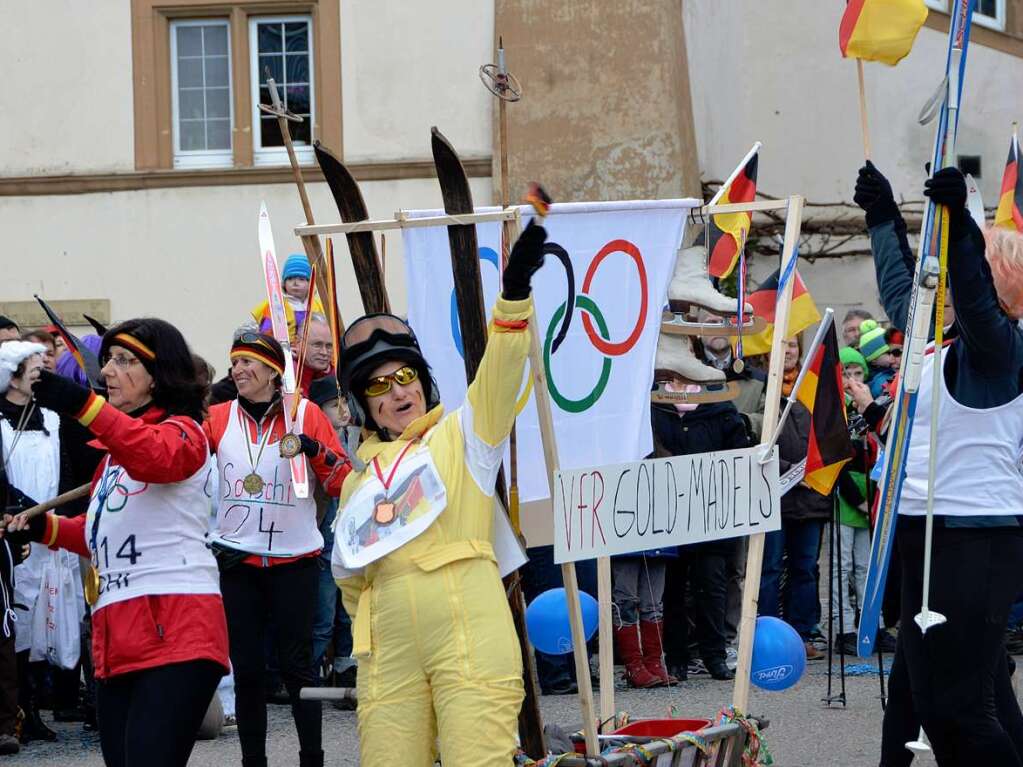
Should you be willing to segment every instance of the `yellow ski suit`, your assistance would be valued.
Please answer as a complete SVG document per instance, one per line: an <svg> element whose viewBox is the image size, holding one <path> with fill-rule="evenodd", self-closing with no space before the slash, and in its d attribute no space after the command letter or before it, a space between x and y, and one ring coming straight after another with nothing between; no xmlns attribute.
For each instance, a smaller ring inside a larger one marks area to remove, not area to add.
<svg viewBox="0 0 1023 767"><path fill-rule="evenodd" d="M526 323L532 312L532 300L509 301L498 299L484 357L463 406L445 417L440 405L410 424L400 438L386 443L374 435L359 448L359 455L368 465L375 456L384 474L408 443L431 432L427 445L447 493L447 506L427 530L408 543L366 567L358 576L338 580L345 607L353 621L354 654L358 659L358 726L362 767L402 765L432 767L437 737L443 764L470 767L511 764L517 741L517 717L524 694L520 650L493 549L494 484L512 422L530 342ZM370 466L346 479L340 499L342 507L373 470Z"/></svg>

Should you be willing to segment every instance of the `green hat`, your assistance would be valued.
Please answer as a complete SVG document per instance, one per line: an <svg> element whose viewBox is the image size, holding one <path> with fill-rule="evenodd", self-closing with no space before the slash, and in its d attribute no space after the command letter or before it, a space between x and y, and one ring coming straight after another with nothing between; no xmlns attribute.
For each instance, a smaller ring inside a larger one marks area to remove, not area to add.
<svg viewBox="0 0 1023 767"><path fill-rule="evenodd" d="M879 326L876 320L868 319L861 322L860 329L859 351L869 364L882 355L889 352L890 348L885 341L885 330Z"/></svg>
<svg viewBox="0 0 1023 767"><path fill-rule="evenodd" d="M859 365L862 369L865 377L869 376L867 361L860 352L851 346L840 348L839 353L840 361L843 366L854 364Z"/></svg>

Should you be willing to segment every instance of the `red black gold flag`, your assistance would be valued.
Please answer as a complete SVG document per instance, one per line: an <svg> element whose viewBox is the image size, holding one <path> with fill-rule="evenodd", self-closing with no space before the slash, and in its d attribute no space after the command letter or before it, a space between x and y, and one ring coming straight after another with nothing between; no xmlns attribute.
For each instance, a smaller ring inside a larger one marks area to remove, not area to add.
<svg viewBox="0 0 1023 767"><path fill-rule="evenodd" d="M64 342L67 349L85 375L87 380L92 388L98 388L100 381L100 366L96 355L73 334L69 331L51 307L40 296L34 295L37 301Z"/></svg>
<svg viewBox="0 0 1023 767"><path fill-rule="evenodd" d="M711 277L720 278L727 277L733 270L750 231L752 213L747 212L714 214L708 227L708 271ZM755 153L728 186L716 203L721 205L751 202L755 199L759 154Z"/></svg>
<svg viewBox="0 0 1023 767"><path fill-rule="evenodd" d="M831 492L843 467L855 454L848 430L842 378L842 368L839 357L836 330L832 323L812 360L808 361L805 376L796 397L811 413L811 422L804 482L819 493L825 496Z"/></svg>
<svg viewBox="0 0 1023 767"><path fill-rule="evenodd" d="M995 226L1011 229L1023 233L1023 176L1020 172L1019 161L1019 148L1017 136L1014 132L1011 140L1008 157L1003 175L999 201L994 220Z"/></svg>
<svg viewBox="0 0 1023 767"><path fill-rule="evenodd" d="M773 336L780 270L777 270L754 291L747 296L747 303L752 304L754 316L763 317L768 326L759 333L743 336L743 353L749 356L770 353ZM811 295L799 275L795 270L791 307L786 337L791 337L820 320L821 316Z"/></svg>

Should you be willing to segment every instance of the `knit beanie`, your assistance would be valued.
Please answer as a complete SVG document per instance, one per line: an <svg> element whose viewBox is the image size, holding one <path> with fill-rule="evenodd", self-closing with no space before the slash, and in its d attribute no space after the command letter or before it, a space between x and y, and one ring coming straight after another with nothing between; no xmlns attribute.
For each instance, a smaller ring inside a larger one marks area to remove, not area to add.
<svg viewBox="0 0 1023 767"><path fill-rule="evenodd" d="M263 334L247 332L242 334L234 341L230 353L230 359L245 358L251 359L261 362L271 368L280 375L284 374L286 363L285 357L282 347L273 337Z"/></svg>
<svg viewBox="0 0 1023 767"><path fill-rule="evenodd" d="M321 408L324 404L340 399L340 394L337 379L332 375L326 375L312 381L309 387L309 400Z"/></svg>
<svg viewBox="0 0 1023 767"><path fill-rule="evenodd" d="M859 365L863 371L864 377L867 377L869 374L867 362L861 353L852 347L844 347L839 350L840 361L843 367L847 365Z"/></svg>
<svg viewBox="0 0 1023 767"><path fill-rule="evenodd" d="M860 329L859 351L868 363L871 363L883 354L887 353L891 350L885 341L885 330L879 326L876 320L868 319L861 322Z"/></svg>
<svg viewBox="0 0 1023 767"><path fill-rule="evenodd" d="M311 269L308 261L305 255L301 254L291 254L286 260L282 272L282 283L290 278L300 277L308 280L311 276Z"/></svg>

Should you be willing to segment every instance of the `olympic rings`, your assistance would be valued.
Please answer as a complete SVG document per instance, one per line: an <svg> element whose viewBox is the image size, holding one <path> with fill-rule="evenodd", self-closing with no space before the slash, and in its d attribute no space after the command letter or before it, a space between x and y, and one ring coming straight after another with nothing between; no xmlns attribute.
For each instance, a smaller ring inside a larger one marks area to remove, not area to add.
<svg viewBox="0 0 1023 767"><path fill-rule="evenodd" d="M550 364L555 326L567 309L564 301L555 312L548 327L544 348L544 367L550 393L552 398L559 407L566 412L577 413L583 412L594 405L606 389L610 376L612 363L610 358L604 357L601 373L595 387L584 397L577 400L570 399L561 394L554 383ZM609 340L610 334L604 317L594 301L586 295L576 295L575 306L593 315L604 339Z"/></svg>
<svg viewBox="0 0 1023 767"><path fill-rule="evenodd" d="M591 261L584 278L581 294L576 295L573 288L574 278L571 261L563 248L555 243L548 243L544 252L556 255L565 267L569 286L568 298L555 312L548 327L544 345L544 366L551 398L565 412L580 413L592 407L602 395L609 381L611 369L611 357L623 356L634 347L642 335L648 312L648 280L641 253L633 243L623 239L615 239L606 243ZM620 251L631 257L636 266L640 283L640 307L634 328L622 342L612 342L606 320L596 303L588 295L598 268L607 256ZM574 400L563 395L554 383L550 363L551 357L567 334L573 312L569 307L582 309L584 330L593 347L605 355L600 375L594 388L584 397ZM564 318L556 337L554 328ZM599 330L594 329L593 319Z"/></svg>
<svg viewBox="0 0 1023 767"><path fill-rule="evenodd" d="M128 491L127 487L119 481L126 475L123 469L118 469L118 471L103 482L101 492L105 498L105 510L109 512L118 512L126 506L130 497L141 494L148 489L148 483L144 484L140 489L133 492ZM119 502L115 504L114 500L119 498Z"/></svg>

